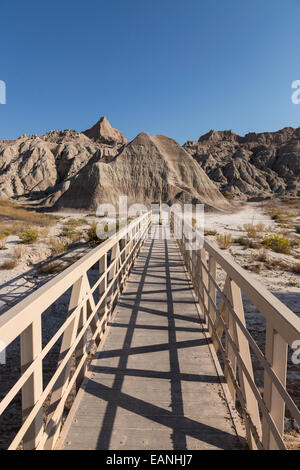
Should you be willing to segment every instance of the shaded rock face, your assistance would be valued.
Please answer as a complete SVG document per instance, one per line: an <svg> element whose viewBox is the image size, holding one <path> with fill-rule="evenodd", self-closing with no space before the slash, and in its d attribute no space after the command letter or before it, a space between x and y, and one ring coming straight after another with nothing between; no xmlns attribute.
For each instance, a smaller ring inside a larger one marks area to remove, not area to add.
<svg viewBox="0 0 300 470"><path fill-rule="evenodd" d="M230 131L212 131L200 137L198 141L188 141L183 147L200 165L221 190L232 192L240 198L267 197L274 195L300 195L300 128L295 129L288 127L277 132L255 133L250 133L242 137Z"/></svg>
<svg viewBox="0 0 300 470"><path fill-rule="evenodd" d="M44 202L51 205L67 189L78 172L95 156L105 162L111 161L123 146L125 137L120 134L119 139L118 131L114 130L114 140L109 140L106 132L106 141L94 140L83 133L70 130L64 131L52 131L42 136L22 136L14 141L0 141L0 197L7 198L18 196L28 196L35 199L40 199ZM107 120L103 117L105 130L112 129Z"/></svg>
<svg viewBox="0 0 300 470"><path fill-rule="evenodd" d="M193 158L175 141L165 136L155 136L151 137L145 133L141 133L133 141L126 145L110 163L103 163L100 158L95 157L83 168L69 188L58 200L55 205L56 209L66 208L91 209L96 209L99 203L118 203L119 196L128 195L128 204L141 203L150 206L152 202L162 201L171 204L175 202L188 203L205 203L208 207L220 208L228 208L229 204Z"/></svg>

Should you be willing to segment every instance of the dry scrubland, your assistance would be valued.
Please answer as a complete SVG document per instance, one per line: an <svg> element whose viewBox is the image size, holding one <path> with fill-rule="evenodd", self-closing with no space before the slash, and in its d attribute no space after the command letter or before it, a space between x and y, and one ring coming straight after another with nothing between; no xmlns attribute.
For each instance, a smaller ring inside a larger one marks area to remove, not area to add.
<svg viewBox="0 0 300 470"><path fill-rule="evenodd" d="M243 209L234 214L222 216L206 215L205 235L216 242L220 248L229 252L235 260L239 264L245 269L253 272L259 277L267 288L278 291L292 288L296 292L300 292L300 203L298 198L284 198L284 199L262 204L246 204Z"/></svg>
<svg viewBox="0 0 300 470"><path fill-rule="evenodd" d="M0 314L79 258L98 241L96 234L96 219L93 214L75 215L41 213L5 200L0 201ZM208 238L214 241L226 252L231 254L236 262L258 279L295 313L300 315L300 200L289 198L261 204L246 203L233 213L225 214L207 213L205 221L205 232ZM45 313L44 334L43 341L47 342L59 327L65 318L70 293L66 293ZM5 448L13 437L20 423L20 396L10 406L7 413L0 420L0 448ZM1 370L0 399L6 394L8 386L12 386L19 373L18 354L18 345L13 345L8 354L7 366ZM262 315L244 298L247 327L261 348L264 349L265 327ZM299 366L288 363L288 390L300 407L300 377ZM286 419L286 426L288 446L292 448L300 448L300 441L295 424ZM56 366L57 354L57 346L48 360L45 376L46 382ZM260 364L253 357L255 375L258 385L263 384L263 374ZM223 281L224 273L218 270L219 280ZM93 270L90 276L97 276L98 272Z"/></svg>
<svg viewBox="0 0 300 470"><path fill-rule="evenodd" d="M26 292L23 275L28 278L36 280L33 284L37 285L45 280L45 276L55 274L63 270L83 255L85 251L99 243L96 233L96 219L94 215L80 216L54 215L46 213L40 213L7 200L0 200L0 294L2 298L0 305L0 312L15 303L18 291L21 294ZM13 299L8 294L11 285L13 285L14 293Z"/></svg>
<svg viewBox="0 0 300 470"><path fill-rule="evenodd" d="M249 271L249 280L252 275L293 311L299 316L300 310L300 200L295 198L285 198L280 200L261 203L245 204L234 213L225 215L207 214L205 221L205 233L208 238L216 243L225 253L229 253L240 266ZM243 297L247 328L263 352L264 351L265 339L265 319L244 295ZM290 360L292 351L289 351L287 386L289 392L300 408L300 374L299 365L293 364ZM300 449L300 439L299 428L296 423L286 418L286 438L288 447ZM261 389L263 384L263 371L260 364L253 354L253 362L256 382ZM224 284L225 278L224 270L218 269L218 279L220 285Z"/></svg>

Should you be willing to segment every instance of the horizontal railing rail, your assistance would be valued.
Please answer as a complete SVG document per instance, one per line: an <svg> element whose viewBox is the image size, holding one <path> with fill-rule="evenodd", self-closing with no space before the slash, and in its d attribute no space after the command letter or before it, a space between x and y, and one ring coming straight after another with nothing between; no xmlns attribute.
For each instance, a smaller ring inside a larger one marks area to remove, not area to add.
<svg viewBox="0 0 300 470"><path fill-rule="evenodd" d="M74 387L78 390L85 374L88 359L93 347L99 345L119 294L137 255L149 230L151 220L150 213L145 213L95 248L71 266L45 284L0 317L0 341L8 347L15 339L20 338L20 352L21 374L14 384L0 403L0 417L20 391L22 396L22 411L23 423L9 446L9 449L53 449L61 429L66 402ZM44 347L42 347L42 314L70 288L72 289L66 319ZM47 385L43 385L43 361L49 352L61 340L57 366ZM98 263L99 275L96 282L91 287L87 272ZM98 289L98 300L95 301L94 295Z"/></svg>
<svg viewBox="0 0 300 470"><path fill-rule="evenodd" d="M226 255L212 242L197 231L198 240L202 238L202 247L196 250L191 248L190 234L197 232L194 226L184 221L185 227L182 237L178 239L178 244L186 265L216 352L221 353L226 381L234 403L241 408L245 424L248 445L252 449L286 449L284 438L284 424L285 410L288 409L291 417L300 425L300 412L286 388L288 346L292 347L294 342L300 339L300 318L281 302L234 261L231 257ZM266 336L263 349L259 346L248 329L246 323L242 293L254 305L264 318L266 323ZM264 371L263 392L255 381L253 358L254 356ZM173 231L176 224L183 224L182 216L175 213L170 217ZM217 267L223 274L223 278L218 273Z"/></svg>

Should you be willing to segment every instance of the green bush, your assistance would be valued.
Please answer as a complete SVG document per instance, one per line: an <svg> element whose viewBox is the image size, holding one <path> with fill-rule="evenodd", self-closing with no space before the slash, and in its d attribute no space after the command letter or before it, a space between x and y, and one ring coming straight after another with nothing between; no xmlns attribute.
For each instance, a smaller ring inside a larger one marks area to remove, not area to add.
<svg viewBox="0 0 300 470"><path fill-rule="evenodd" d="M290 254L291 250L291 245L289 240L285 238L275 234L271 234L264 237L263 241L263 245L273 250L274 251L279 253Z"/></svg>
<svg viewBox="0 0 300 470"><path fill-rule="evenodd" d="M20 234L19 237L22 243L25 244L30 244L35 242L38 238L38 232L35 230L30 230Z"/></svg>

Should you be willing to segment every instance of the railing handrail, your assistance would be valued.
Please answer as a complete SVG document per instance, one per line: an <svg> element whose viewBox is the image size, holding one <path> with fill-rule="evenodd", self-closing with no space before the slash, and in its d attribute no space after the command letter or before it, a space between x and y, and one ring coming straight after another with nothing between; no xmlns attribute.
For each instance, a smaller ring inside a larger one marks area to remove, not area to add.
<svg viewBox="0 0 300 470"><path fill-rule="evenodd" d="M217 262L224 270L240 287L247 296L258 309L264 317L271 321L275 329L281 333L286 342L290 345L296 340L299 340L300 330L300 318L263 285L256 280L253 275L237 264L231 256L224 254L222 250L213 242L208 240L199 230L195 229L192 225L185 221L186 226L195 232L197 232L197 236L203 239L203 246L209 254L213 255Z"/></svg>
<svg viewBox="0 0 300 470"><path fill-rule="evenodd" d="M300 411L287 390L286 384L288 356L288 345L294 347L293 342L300 339L300 318L241 267L230 257L223 253L215 244L204 237L202 232L179 214L174 213L174 234L177 223L186 225L182 236L178 242L187 270L190 275L203 317L216 352L220 352L223 359L224 375L234 403L238 397L244 417L248 444L251 449L286 449L283 438L285 407L289 410L291 416L300 424ZM243 299L243 293L266 320L266 334L264 340L265 348L261 349L247 327ZM256 357L264 371L263 394L255 381L252 354ZM221 268L226 275L225 284L224 279L217 276L217 265ZM190 234L192 230L198 238L196 246Z"/></svg>
<svg viewBox="0 0 300 470"><path fill-rule="evenodd" d="M149 213L144 213L125 227L93 249L77 261L40 287L21 301L0 316L0 329L1 333L0 338L3 344L8 345L25 330L40 313L44 311L64 293L69 288L89 269L106 253L110 250L117 240L121 239L143 220L147 218ZM38 309L35 310L35 306L38 302Z"/></svg>

